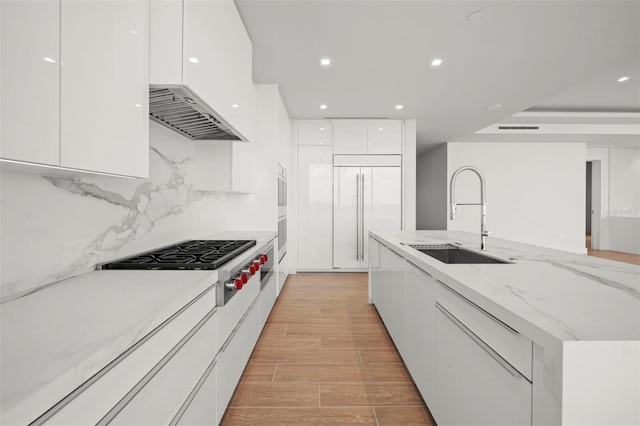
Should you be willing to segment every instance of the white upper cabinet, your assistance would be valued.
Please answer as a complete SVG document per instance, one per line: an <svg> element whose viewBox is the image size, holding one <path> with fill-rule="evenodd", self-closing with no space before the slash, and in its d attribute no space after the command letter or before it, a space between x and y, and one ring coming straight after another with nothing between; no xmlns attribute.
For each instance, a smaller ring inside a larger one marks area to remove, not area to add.
<svg viewBox="0 0 640 426"><path fill-rule="evenodd" d="M403 128L401 122L392 120L377 120L355 121L344 122L338 120L333 122L333 141L335 154L402 154L403 136Z"/></svg>
<svg viewBox="0 0 640 426"><path fill-rule="evenodd" d="M253 142L249 143L226 141L197 141L194 145L194 189L201 190L241 193L255 193L255 178L254 149Z"/></svg>
<svg viewBox="0 0 640 426"><path fill-rule="evenodd" d="M398 122L388 121L389 122L371 123L367 125L367 154L402 154L402 124Z"/></svg>
<svg viewBox="0 0 640 426"><path fill-rule="evenodd" d="M59 3L48 1L3 1L0 4L1 26L1 90L0 99L2 115L0 146L0 157L7 159L54 165L59 165L60 149L59 129L60 125L60 93L59 89L60 73L60 16Z"/></svg>
<svg viewBox="0 0 640 426"><path fill-rule="evenodd" d="M122 2L104 1L86 2L63 0L58 2L46 1L2 1L2 158L45 165L60 166L85 171L140 177L148 177L148 79L149 1Z"/></svg>
<svg viewBox="0 0 640 426"><path fill-rule="evenodd" d="M298 133L297 137L298 145L323 145L327 146L332 145L332 126L330 120L315 120L303 121L301 120L297 122Z"/></svg>
<svg viewBox="0 0 640 426"><path fill-rule="evenodd" d="M200 0L151 1L151 70L150 84L155 85L186 85L249 142L255 139L255 90L252 78L252 44L233 0L204 1Z"/></svg>
<svg viewBox="0 0 640 426"><path fill-rule="evenodd" d="M358 122L354 123L334 123L333 129L334 149L334 154L367 154L367 123L363 122Z"/></svg>
<svg viewBox="0 0 640 426"><path fill-rule="evenodd" d="M61 101L61 166L139 177L148 176L148 83L149 3L141 1L97 1L83 2L62 0L61 5L61 42L62 46Z"/></svg>

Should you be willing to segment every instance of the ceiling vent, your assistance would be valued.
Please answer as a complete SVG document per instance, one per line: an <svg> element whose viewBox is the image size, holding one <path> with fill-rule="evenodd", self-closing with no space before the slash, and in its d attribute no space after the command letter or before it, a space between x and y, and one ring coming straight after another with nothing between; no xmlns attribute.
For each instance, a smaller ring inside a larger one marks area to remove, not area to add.
<svg viewBox="0 0 640 426"><path fill-rule="evenodd" d="M192 140L214 140L237 141L247 141L242 136L220 117L202 100L186 86L168 85L166 86L152 86L149 90L149 109L150 119Z"/></svg>
<svg viewBox="0 0 640 426"><path fill-rule="evenodd" d="M540 126L536 125L498 125L497 128L498 131L510 131L508 132L515 131L538 131L540 130Z"/></svg>

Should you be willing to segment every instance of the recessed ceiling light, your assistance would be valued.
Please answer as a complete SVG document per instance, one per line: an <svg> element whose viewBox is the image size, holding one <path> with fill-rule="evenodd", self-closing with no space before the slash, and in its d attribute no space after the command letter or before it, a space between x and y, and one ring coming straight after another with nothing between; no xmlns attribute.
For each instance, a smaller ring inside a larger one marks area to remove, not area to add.
<svg viewBox="0 0 640 426"><path fill-rule="evenodd" d="M132 35L137 36L139 33L135 30L131 30L128 32Z"/></svg>
<svg viewBox="0 0 640 426"><path fill-rule="evenodd" d="M326 129L323 127L322 127L318 130L323 131Z"/></svg>
<svg viewBox="0 0 640 426"><path fill-rule="evenodd" d="M331 65L331 59L327 58L322 58L321 61L321 65L323 66L327 66Z"/></svg>
<svg viewBox="0 0 640 426"><path fill-rule="evenodd" d="M476 10L468 15L468 20L471 21L475 21L481 18L483 14L484 13L480 10Z"/></svg>
<svg viewBox="0 0 640 426"><path fill-rule="evenodd" d="M617 82L624 82L630 79L629 78L628 76L624 76L617 79Z"/></svg>
<svg viewBox="0 0 640 426"><path fill-rule="evenodd" d="M199 62L198 58L194 57L190 57L189 60L192 63L199 63Z"/></svg>
<svg viewBox="0 0 640 426"><path fill-rule="evenodd" d="M440 66L442 63L443 62L442 59L438 58L432 59L431 66Z"/></svg>
<svg viewBox="0 0 640 426"><path fill-rule="evenodd" d="M385 129L381 127L377 129L379 130L377 131L382 131Z"/></svg>
<svg viewBox="0 0 640 426"><path fill-rule="evenodd" d="M134 104L135 107L141 108L143 106L140 104Z"/></svg>
<svg viewBox="0 0 640 426"><path fill-rule="evenodd" d="M232 104L233 109L234 108L238 108L240 106L237 104Z"/></svg>
<svg viewBox="0 0 640 426"><path fill-rule="evenodd" d="M403 105L398 104L398 105L395 106L396 111L397 110L399 110L403 109Z"/></svg>
<svg viewBox="0 0 640 426"><path fill-rule="evenodd" d="M488 106L487 105L486 110L492 111L490 110L496 110L502 108L502 105L500 104L493 104Z"/></svg>
<svg viewBox="0 0 640 426"><path fill-rule="evenodd" d="M41 58L45 61L50 63L54 63L57 62L53 59L49 57L43 57L45 58Z"/></svg>
<svg viewBox="0 0 640 426"><path fill-rule="evenodd" d="M321 106L320 104L320 109L327 109L327 105L323 104Z"/></svg>

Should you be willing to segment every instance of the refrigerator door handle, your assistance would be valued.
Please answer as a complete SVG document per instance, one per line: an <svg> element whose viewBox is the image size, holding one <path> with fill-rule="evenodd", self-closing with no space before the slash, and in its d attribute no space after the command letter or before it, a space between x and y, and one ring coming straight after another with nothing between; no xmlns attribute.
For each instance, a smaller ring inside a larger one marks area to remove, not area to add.
<svg viewBox="0 0 640 426"><path fill-rule="evenodd" d="M358 261L360 256L360 236L359 232L360 226L360 211L359 213L360 205L360 196L361 198L360 189L360 175L359 172L356 176L356 261Z"/></svg>
<svg viewBox="0 0 640 426"><path fill-rule="evenodd" d="M360 232L362 250L361 251L361 260L364 261L364 246L365 242L364 229L365 228L364 223L365 201L365 175L366 174L362 173L361 178L361 234Z"/></svg>

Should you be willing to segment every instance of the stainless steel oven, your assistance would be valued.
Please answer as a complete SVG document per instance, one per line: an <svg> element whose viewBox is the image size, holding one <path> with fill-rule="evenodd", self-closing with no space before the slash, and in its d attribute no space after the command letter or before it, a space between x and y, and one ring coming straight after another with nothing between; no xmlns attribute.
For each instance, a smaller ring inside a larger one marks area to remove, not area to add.
<svg viewBox="0 0 640 426"><path fill-rule="evenodd" d="M287 182L286 169L280 164L278 164L278 262L286 255L287 235Z"/></svg>

